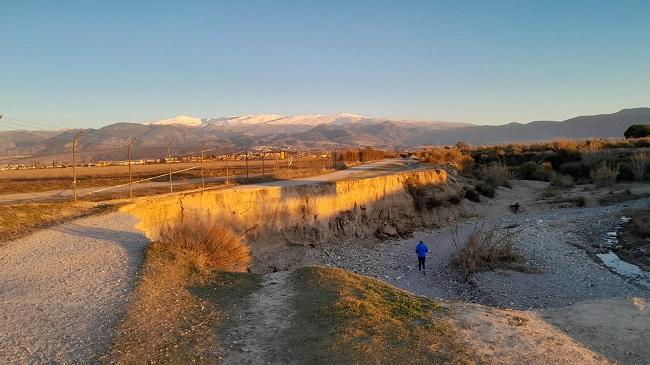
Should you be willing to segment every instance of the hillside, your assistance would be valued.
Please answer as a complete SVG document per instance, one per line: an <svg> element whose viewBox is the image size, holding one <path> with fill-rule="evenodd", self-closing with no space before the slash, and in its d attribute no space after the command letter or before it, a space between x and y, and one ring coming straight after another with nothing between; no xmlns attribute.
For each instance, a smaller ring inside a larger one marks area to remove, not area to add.
<svg viewBox="0 0 650 365"><path fill-rule="evenodd" d="M365 146L392 147L402 148L423 145L447 145L462 141L472 144L491 144L509 142L549 140L559 138L620 138L629 125L650 122L650 108L623 109L617 113L574 117L563 121L541 121L484 126L465 123L408 121L366 117L353 114L283 116L274 114L264 115L249 115L202 119L184 116L144 124L130 123L116 123L97 129L85 129L78 146L81 158L88 160L109 159L124 159L125 149L131 139L135 137L134 158L158 158L165 154L167 144L173 140L173 154L195 153L201 141L220 148L240 149L262 145L282 148L291 147L303 149L328 149ZM77 130L57 131L16 131L0 132L0 154L7 155L33 154L46 161L68 158L71 147L71 140Z"/></svg>

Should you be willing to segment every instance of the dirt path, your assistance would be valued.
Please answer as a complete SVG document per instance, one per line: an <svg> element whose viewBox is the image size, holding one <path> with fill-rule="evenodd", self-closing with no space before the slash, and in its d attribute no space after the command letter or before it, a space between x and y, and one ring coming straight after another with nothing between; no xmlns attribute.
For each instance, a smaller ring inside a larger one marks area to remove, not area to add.
<svg viewBox="0 0 650 365"><path fill-rule="evenodd" d="M284 271L265 275L261 288L253 293L245 310L240 312L236 313L235 327L227 333L228 343L224 344L225 351L224 364L263 364L272 359L279 343L277 335L287 328L291 323L293 288L292 284L288 281L290 271Z"/></svg>
<svg viewBox="0 0 650 365"><path fill-rule="evenodd" d="M0 364L45 364L94 363L110 344L113 328L125 309L136 275L141 263L143 249L148 240L134 229L135 219L123 213L111 213L76 220L34 233L0 247L0 335Z"/></svg>

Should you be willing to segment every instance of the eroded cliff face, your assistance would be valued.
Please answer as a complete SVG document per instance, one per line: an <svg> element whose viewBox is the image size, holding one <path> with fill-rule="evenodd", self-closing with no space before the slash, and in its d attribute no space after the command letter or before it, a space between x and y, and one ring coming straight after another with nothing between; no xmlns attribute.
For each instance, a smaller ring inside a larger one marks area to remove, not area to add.
<svg viewBox="0 0 650 365"><path fill-rule="evenodd" d="M244 186L220 190L209 190L142 200L122 208L140 220L138 227L151 239L156 241L162 227L180 219L207 219L245 235L250 244L295 243L321 242L343 236L367 237L373 235L387 237L403 234L419 227L432 225L447 219L450 210L438 208L454 205L458 198L458 187L448 181L448 173L443 170L419 170L363 179L356 179L303 185L277 186Z"/></svg>

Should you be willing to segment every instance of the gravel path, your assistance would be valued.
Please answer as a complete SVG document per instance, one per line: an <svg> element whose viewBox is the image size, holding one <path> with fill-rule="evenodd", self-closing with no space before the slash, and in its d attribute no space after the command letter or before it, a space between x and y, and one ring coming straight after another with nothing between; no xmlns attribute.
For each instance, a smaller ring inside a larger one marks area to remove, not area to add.
<svg viewBox="0 0 650 365"><path fill-rule="evenodd" d="M0 340L0 364L61 364L94 363L111 343L113 328L123 313L141 263L143 249L148 240L133 228L136 222L133 217L118 212L81 219L43 230L9 243L0 248Z"/></svg>
<svg viewBox="0 0 650 365"><path fill-rule="evenodd" d="M265 274L261 288L253 293L249 299L249 305L244 311L237 313L236 324L233 330L228 333L228 342L225 347L224 364L258 364L271 363L267 361L274 357L274 353L279 342L278 335L288 328L291 323L292 302L294 294L293 286L288 279L290 275L289 271Z"/></svg>

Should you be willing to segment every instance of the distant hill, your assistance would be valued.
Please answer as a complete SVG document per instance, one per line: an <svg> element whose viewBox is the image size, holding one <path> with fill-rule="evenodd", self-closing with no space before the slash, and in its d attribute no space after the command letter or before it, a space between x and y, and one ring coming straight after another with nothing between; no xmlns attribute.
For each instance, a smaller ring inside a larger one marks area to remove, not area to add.
<svg viewBox="0 0 650 365"><path fill-rule="evenodd" d="M512 123L494 126L483 126L465 123L408 121L366 117L348 113L333 115L306 115L284 116L272 114L235 116L214 118L201 118L182 116L144 124L130 123L118 123L95 129L85 129L78 145L81 158L86 160L115 159L125 159L127 144L135 137L134 158L159 158L165 155L167 143L173 141L173 155L196 153L197 147L202 142L225 148L239 148L265 146L326 149L365 146L390 147L413 147L421 145L447 145L462 141L472 144L491 144L509 142L550 140L560 138L593 138L621 137L629 125L650 122L650 108L623 109L617 113L575 117L562 121L537 121L529 123ZM71 147L71 139L78 130L56 131L18 131L0 132L0 155L14 155L33 154L44 160L68 159Z"/></svg>

